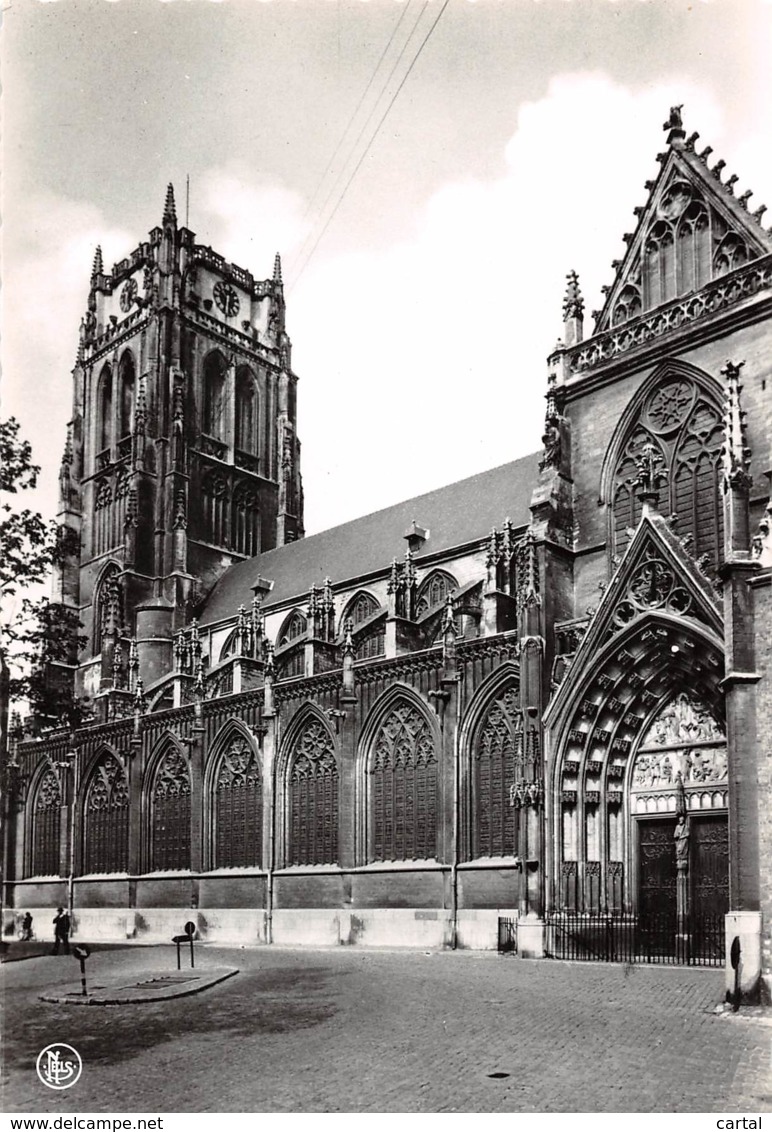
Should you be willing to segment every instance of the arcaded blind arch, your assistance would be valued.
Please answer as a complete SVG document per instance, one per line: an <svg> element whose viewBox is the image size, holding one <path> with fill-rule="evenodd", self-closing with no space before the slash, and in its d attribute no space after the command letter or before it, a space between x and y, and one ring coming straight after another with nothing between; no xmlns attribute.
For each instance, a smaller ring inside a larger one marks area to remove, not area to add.
<svg viewBox="0 0 772 1132"><path fill-rule="evenodd" d="M259 499L256 489L249 483L237 484L233 494L233 546L235 551L249 557L259 554Z"/></svg>
<svg viewBox="0 0 772 1132"><path fill-rule="evenodd" d="M420 710L407 699L400 699L389 709L378 727L371 749L369 770L370 838L370 859L376 861L425 859L435 857L437 850L437 761L433 734L427 719Z"/></svg>
<svg viewBox="0 0 772 1132"><path fill-rule="evenodd" d="M263 828L262 777L260 765L255 752L245 736L237 733L227 740L218 759L214 790L213 823L213 867L218 868L249 866L260 867L262 860L262 832Z"/></svg>
<svg viewBox="0 0 772 1132"><path fill-rule="evenodd" d="M120 582L120 567L115 563L110 563L103 571L97 584L93 602L94 617L93 626L93 656L101 653L104 634L106 627L109 606L113 603L118 619L122 621L123 608L122 593Z"/></svg>
<svg viewBox="0 0 772 1132"><path fill-rule="evenodd" d="M204 398L203 431L209 436L222 440L226 439L225 433L226 429L225 412L226 408L226 374L227 368L225 360L221 354L215 350L208 354L204 364Z"/></svg>
<svg viewBox="0 0 772 1132"><path fill-rule="evenodd" d="M338 769L332 737L322 722L312 718L303 725L294 743L288 765L287 800L288 819L286 861L287 865L312 865L333 864L338 861L338 798L339 788Z"/></svg>
<svg viewBox="0 0 772 1132"><path fill-rule="evenodd" d="M128 871L129 792L126 774L119 760L107 751L99 759L90 775L84 801L83 820L83 870L87 873L110 873Z"/></svg>
<svg viewBox="0 0 772 1132"><path fill-rule="evenodd" d="M475 730L472 746L472 792L471 799L472 857L480 857L510 855L516 853L515 836L515 811L510 802L510 788L515 779L515 770L522 739L522 732L518 701L518 689L516 681L512 678L490 700Z"/></svg>
<svg viewBox="0 0 772 1132"><path fill-rule="evenodd" d="M52 768L46 770L41 777L36 790L32 821L31 876L60 875L60 848L62 796L56 772Z"/></svg>
<svg viewBox="0 0 772 1132"><path fill-rule="evenodd" d="M720 464L724 433L719 407L695 380L679 374L666 374L649 393L628 429L615 461L611 488L614 551L620 555L629 540L629 530L634 529L640 517L640 504L635 495L636 461L645 444L653 444L665 474L658 489L658 510L665 516L676 515L675 530L679 537L692 536L691 552L697 556L707 554L711 568L720 564L723 545L723 517L720 484Z"/></svg>
<svg viewBox="0 0 772 1132"><path fill-rule="evenodd" d="M191 786L187 761L175 746L170 746L161 759L155 774L151 799L151 829L150 870L187 870L190 866L191 833L190 829L191 807Z"/></svg>
<svg viewBox="0 0 772 1132"><path fill-rule="evenodd" d="M218 546L228 545L229 507L229 497L228 482L224 474L216 469L209 469L203 475L201 481L201 503L205 541Z"/></svg>

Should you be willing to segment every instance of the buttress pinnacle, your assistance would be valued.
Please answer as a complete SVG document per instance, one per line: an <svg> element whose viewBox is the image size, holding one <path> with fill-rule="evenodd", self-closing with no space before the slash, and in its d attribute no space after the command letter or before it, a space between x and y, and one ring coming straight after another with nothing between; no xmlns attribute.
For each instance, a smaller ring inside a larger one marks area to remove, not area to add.
<svg viewBox="0 0 772 1132"><path fill-rule="evenodd" d="M582 318L584 310L584 301L580 290L578 276L573 269L567 275L567 284L566 293L563 304L563 314L564 320L571 318Z"/></svg>
<svg viewBox="0 0 772 1132"><path fill-rule="evenodd" d="M173 185L170 181L167 187L163 217L163 222L176 224L177 220L176 209Z"/></svg>

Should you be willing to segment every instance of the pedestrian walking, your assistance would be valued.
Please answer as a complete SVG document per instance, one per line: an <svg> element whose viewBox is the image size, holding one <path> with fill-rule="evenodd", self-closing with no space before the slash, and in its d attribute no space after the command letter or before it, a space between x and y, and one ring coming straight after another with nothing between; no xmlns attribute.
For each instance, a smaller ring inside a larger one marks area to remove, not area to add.
<svg viewBox="0 0 772 1132"><path fill-rule="evenodd" d="M21 922L21 941L32 941L32 932L33 918L30 912L28 910L24 915Z"/></svg>
<svg viewBox="0 0 772 1132"><path fill-rule="evenodd" d="M53 920L55 931L55 936L54 947L51 954L56 955L59 953L59 945L63 942L63 949L65 954L69 954L69 946L70 918L68 914L62 907L58 907L57 914Z"/></svg>

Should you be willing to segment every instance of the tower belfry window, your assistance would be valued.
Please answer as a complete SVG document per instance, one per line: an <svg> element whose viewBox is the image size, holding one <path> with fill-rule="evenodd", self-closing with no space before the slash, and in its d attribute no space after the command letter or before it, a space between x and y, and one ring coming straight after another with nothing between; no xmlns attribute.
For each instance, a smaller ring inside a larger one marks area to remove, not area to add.
<svg viewBox="0 0 772 1132"><path fill-rule="evenodd" d="M236 380L236 404L235 425L236 447L243 452L257 456L259 445L259 401L256 383L252 372L244 366L237 371Z"/></svg>
<svg viewBox="0 0 772 1132"><path fill-rule="evenodd" d="M99 383L97 432L97 452L100 453L110 448L112 441L113 393L112 373L110 367L105 365L102 370Z"/></svg>
<svg viewBox="0 0 772 1132"><path fill-rule="evenodd" d="M127 351L122 357L119 370L119 384L120 394L118 428L118 439L122 439L130 434L132 427L132 422L135 392L136 378L134 362L131 354Z"/></svg>
<svg viewBox="0 0 772 1132"><path fill-rule="evenodd" d="M226 366L225 361L220 353L215 350L207 357L204 368L204 412L203 417L204 431L207 435L221 440L226 439L226 423L225 419L226 401Z"/></svg>

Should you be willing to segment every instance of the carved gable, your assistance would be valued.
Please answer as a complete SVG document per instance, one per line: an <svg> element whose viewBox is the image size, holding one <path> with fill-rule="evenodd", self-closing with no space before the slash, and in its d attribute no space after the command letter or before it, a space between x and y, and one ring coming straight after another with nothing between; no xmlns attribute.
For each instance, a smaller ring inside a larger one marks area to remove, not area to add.
<svg viewBox="0 0 772 1132"><path fill-rule="evenodd" d="M663 165L655 183L646 182L651 191L646 205L636 210L638 224L634 233L624 237L629 249L621 262L614 264L618 271L613 285L604 289L607 298L596 322L595 333L617 327L676 298L685 297L744 264L772 251L772 239L759 223L763 209L752 215L746 207L750 191L735 199L733 192L734 178L721 182L722 161L709 170L707 164L708 149L698 156L691 141L674 143L660 158Z"/></svg>

